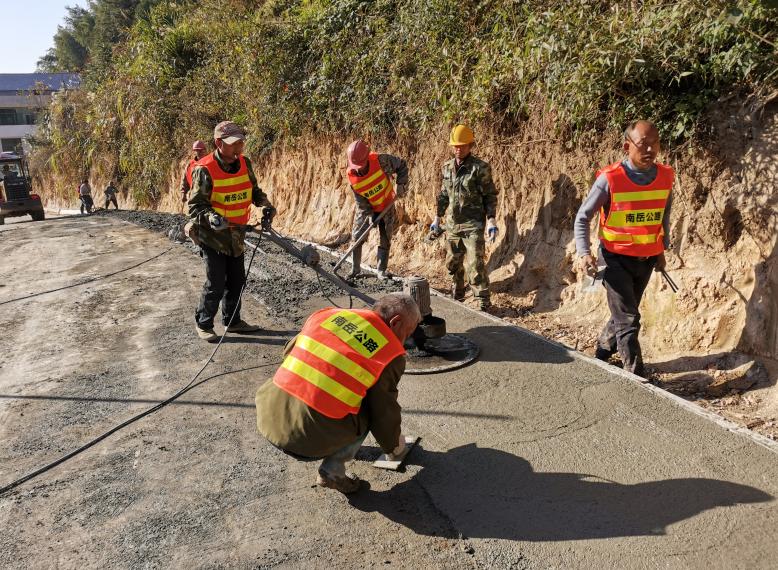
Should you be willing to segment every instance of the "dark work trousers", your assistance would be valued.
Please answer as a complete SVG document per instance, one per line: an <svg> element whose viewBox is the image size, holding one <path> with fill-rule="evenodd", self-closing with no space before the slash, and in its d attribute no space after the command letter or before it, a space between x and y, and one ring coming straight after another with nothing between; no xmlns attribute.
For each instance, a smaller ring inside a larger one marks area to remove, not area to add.
<svg viewBox="0 0 778 570"><path fill-rule="evenodd" d="M233 324L240 321L240 294L245 281L244 254L234 257L219 252L212 248L201 244L201 255L205 263L206 271L206 279L195 316L197 325L200 329L207 330L212 329L214 325L214 319L221 300L222 306L222 321L225 326L229 323L233 310L237 310L233 319Z"/></svg>
<svg viewBox="0 0 778 570"><path fill-rule="evenodd" d="M641 376L644 374L641 349L638 338L641 325L639 307L642 296L649 281L658 256L642 258L613 253L601 247L600 254L606 265L603 276L603 283L607 292L607 300L611 313L611 317L598 338L596 356L604 361L617 351L623 363L624 369Z"/></svg>

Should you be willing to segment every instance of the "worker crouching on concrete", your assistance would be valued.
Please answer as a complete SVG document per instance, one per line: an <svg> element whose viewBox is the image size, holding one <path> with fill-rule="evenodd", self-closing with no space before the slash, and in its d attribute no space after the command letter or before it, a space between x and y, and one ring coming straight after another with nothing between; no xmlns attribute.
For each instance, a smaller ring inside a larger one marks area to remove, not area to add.
<svg viewBox="0 0 778 570"><path fill-rule="evenodd" d="M362 140L356 140L347 148L347 175L357 203L352 232L352 238L355 242L378 217L385 209L389 209L378 223L380 236L377 254L378 275L382 280L391 277L387 270L392 233L396 220L394 204L395 198L405 196L408 180L408 170L405 160L389 154L379 154L371 151L367 143ZM361 272L362 245L358 245L352 251L352 273L346 278L355 279ZM391 175L396 174L396 192L392 185Z"/></svg>
<svg viewBox="0 0 778 570"><path fill-rule="evenodd" d="M183 203L187 203L188 199L188 194L192 186L192 174L197 162L208 154L204 141L196 140L192 146L193 155L183 173L179 187Z"/></svg>
<svg viewBox="0 0 778 570"><path fill-rule="evenodd" d="M465 275L482 311L491 306L488 273L486 269L484 230L485 228L491 242L495 241L498 231L496 219L497 190L493 182L489 164L471 154L474 138L473 130L464 125L457 125L452 130L449 143L453 150L454 158L443 164L442 171L442 189L437 198L437 214L430 228L434 232L440 232L441 217L445 216L447 236L446 243L447 252L446 265L452 280L452 295L455 300L463 300L465 293Z"/></svg>
<svg viewBox="0 0 778 570"><path fill-rule="evenodd" d="M272 444L299 459L323 459L318 470L317 485L349 493L359 490L360 480L354 475L346 472L346 463L352 461L369 431L384 451L399 457L405 445L401 432L401 409L398 403L398 384L405 369L404 342L421 322L418 306L409 295L391 294L379 299L371 310L323 309L311 315L298 335L287 343L284 351L285 359L271 381L265 383L256 393L258 431Z"/></svg>
<svg viewBox="0 0 778 570"><path fill-rule="evenodd" d="M192 196L188 203L190 218L197 228L198 239L206 269L206 279L195 315L197 335L210 343L219 340L214 331L214 319L221 301L222 321L225 326L233 319L226 331L241 333L256 331L260 328L247 323L240 318L240 294L245 282L244 252L245 226L249 221L251 205L263 206L264 217L272 218L276 210L258 185L249 159L242 155L245 136L244 131L233 122L225 121L218 124L213 132L216 150L199 161L192 172Z"/></svg>
<svg viewBox="0 0 778 570"><path fill-rule="evenodd" d="M576 215L574 230L577 252L587 273L594 275L597 271L597 261L590 251L589 222L596 213L600 213L599 231L600 253L605 264L603 276L611 317L598 338L595 357L606 362L617 351L625 369L639 376L645 375L638 335L641 328L639 306L643 294L653 271L662 271L666 264L664 252L669 245L669 219L674 172L672 167L655 162L660 146L659 132L649 121L635 121L626 129L623 147L628 157L600 170L589 194Z"/></svg>

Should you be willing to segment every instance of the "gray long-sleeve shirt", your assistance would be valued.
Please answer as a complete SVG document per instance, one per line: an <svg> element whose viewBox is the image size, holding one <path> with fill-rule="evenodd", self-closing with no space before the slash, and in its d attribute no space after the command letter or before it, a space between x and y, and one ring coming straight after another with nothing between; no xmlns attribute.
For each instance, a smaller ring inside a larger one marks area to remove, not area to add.
<svg viewBox="0 0 778 570"><path fill-rule="evenodd" d="M590 240L590 220L602 209L608 215L610 207L610 190L606 175L602 173L595 181L588 195L578 210L574 223L574 237L578 256L591 255ZM657 169L654 164L647 170L638 170L629 159L623 159L622 164L629 179L637 185L647 185L653 182L657 174ZM664 215L662 221L664 232L663 241L664 249L669 249L669 223L672 200L672 191L666 202Z"/></svg>

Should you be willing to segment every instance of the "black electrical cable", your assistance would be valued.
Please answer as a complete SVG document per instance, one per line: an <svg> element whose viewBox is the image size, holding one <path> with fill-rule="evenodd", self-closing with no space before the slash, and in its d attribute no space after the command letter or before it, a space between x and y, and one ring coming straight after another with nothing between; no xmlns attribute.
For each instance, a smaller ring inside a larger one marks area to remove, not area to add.
<svg viewBox="0 0 778 570"><path fill-rule="evenodd" d="M320 289L322 294L327 301L335 307L341 309L345 308L340 306L331 299L326 293L322 282L319 273L315 272ZM353 297L349 292L349 305L348 309L353 309Z"/></svg>
<svg viewBox="0 0 778 570"><path fill-rule="evenodd" d="M176 246L171 246L171 247L155 255L136 264L111 273L94 277L89 279L65 286L20 297L0 302L0 306L40 296L51 293L60 291L94 282L100 280L131 270L160 257L172 250Z"/></svg>
<svg viewBox="0 0 778 570"><path fill-rule="evenodd" d="M211 362L227 334L227 330L231 324L236 314L249 279L246 279L239 295L239 301L232 313L224 332L215 348L203 365L186 386L165 400L138 414L94 438L85 444L54 461L0 488L0 496L28 481L48 471L81 453L125 427L159 410L196 386L195 381ZM246 273L248 275L261 239L261 233L260 237L250 259Z"/></svg>

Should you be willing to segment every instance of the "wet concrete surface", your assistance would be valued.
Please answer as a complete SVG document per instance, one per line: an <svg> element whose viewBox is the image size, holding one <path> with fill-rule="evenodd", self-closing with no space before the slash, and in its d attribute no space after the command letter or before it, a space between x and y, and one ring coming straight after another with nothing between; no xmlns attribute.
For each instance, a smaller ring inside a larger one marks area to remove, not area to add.
<svg viewBox="0 0 778 570"><path fill-rule="evenodd" d="M433 298L433 312L447 320L447 329L478 342L482 353L474 365L444 374L404 377L400 390L405 433L423 437L402 473L379 471L369 465L379 452L369 438L352 469L371 485L350 498L314 486L315 464L291 460L256 435L253 394L277 367L281 347L311 310L327 305L311 271L261 243L252 295L244 301L244 317L264 327L257 335L228 336L196 388L171 405L134 424L72 460L0 498L0 567L53 567L327 567L542 568L772 568L778 552L778 453L742 435L729 431L632 380L516 328L506 326L445 299ZM213 348L194 337L193 314L203 277L202 262L183 244L131 272L0 307L0 485L44 464L171 394L188 382ZM46 222L0 235L3 274L0 303L130 266L169 248L164 217L139 226L110 215Z"/></svg>

